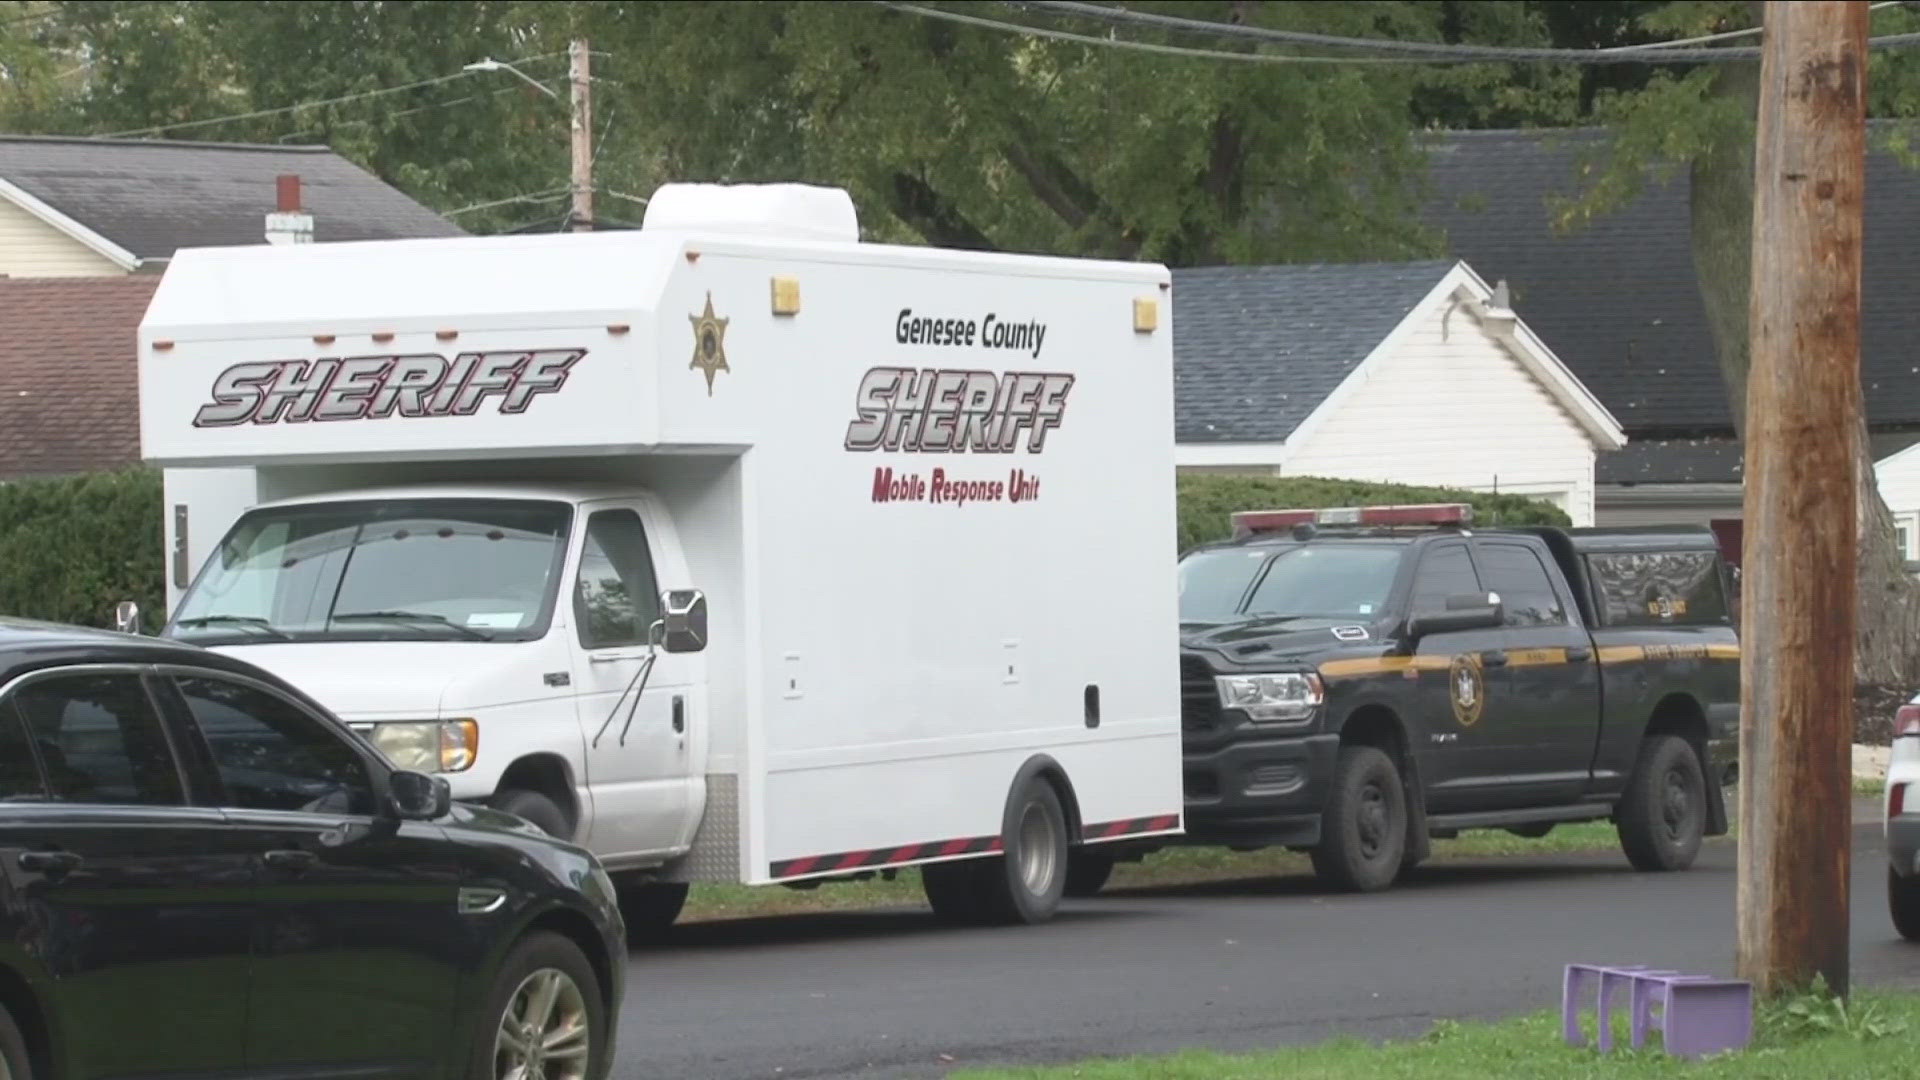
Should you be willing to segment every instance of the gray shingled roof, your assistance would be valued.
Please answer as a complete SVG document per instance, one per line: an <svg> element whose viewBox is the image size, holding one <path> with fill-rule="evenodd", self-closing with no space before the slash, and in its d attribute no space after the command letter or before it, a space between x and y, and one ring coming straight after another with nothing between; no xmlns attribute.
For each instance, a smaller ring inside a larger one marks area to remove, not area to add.
<svg viewBox="0 0 1920 1080"><path fill-rule="evenodd" d="M1693 268L1689 237L1689 184L1684 169L1668 182L1650 180L1639 199L1568 236L1554 234L1547 198L1575 194L1577 160L1605 137L1596 128L1558 131L1452 132L1432 139L1429 168L1432 196L1423 218L1447 232L1449 250L1488 280L1507 279L1517 312L1618 419L1632 439L1731 434L1731 423ZM1862 335L1863 375L1869 418L1879 427L1920 424L1920 264L1920 172L1903 166L1888 150L1872 149L1868 162ZM1874 124L1875 147L1886 124Z"/></svg>
<svg viewBox="0 0 1920 1080"><path fill-rule="evenodd" d="M302 180L303 206L313 214L315 241L454 236L464 231L327 148L17 136L0 136L0 177L142 259L167 259L180 247L263 243L264 215L275 208L277 175L294 173Z"/></svg>
<svg viewBox="0 0 1920 1080"><path fill-rule="evenodd" d="M1457 264L1438 260L1402 263L1324 264L1176 269L1173 273L1176 439L1181 443L1283 441Z"/></svg>
<svg viewBox="0 0 1920 1080"><path fill-rule="evenodd" d="M1738 483L1744 467L1744 444L1730 437L1661 439L1631 441L1619 451L1599 453L1596 462L1596 481L1610 484L1645 484ZM1871 457L1877 462L1920 442L1920 433L1885 432L1871 434L1869 440Z"/></svg>

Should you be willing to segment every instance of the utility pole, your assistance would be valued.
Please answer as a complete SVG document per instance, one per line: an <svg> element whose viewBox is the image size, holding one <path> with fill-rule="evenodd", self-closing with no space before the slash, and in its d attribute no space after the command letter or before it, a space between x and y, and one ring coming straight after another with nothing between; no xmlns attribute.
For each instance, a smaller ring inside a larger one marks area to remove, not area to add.
<svg viewBox="0 0 1920 1080"><path fill-rule="evenodd" d="M1737 938L1739 972L1765 994L1803 988L1822 975L1831 990L1844 995L1849 987L1850 762L1859 520L1856 511L1857 440L1863 438L1859 359L1867 10L1866 0L1770 0L1765 6L1755 170L1751 322L1752 367L1748 389L1745 464Z"/></svg>
<svg viewBox="0 0 1920 1080"><path fill-rule="evenodd" d="M574 231L592 231L593 206L590 54L587 41L577 37L570 44L570 63L571 183L572 199L570 219Z"/></svg>

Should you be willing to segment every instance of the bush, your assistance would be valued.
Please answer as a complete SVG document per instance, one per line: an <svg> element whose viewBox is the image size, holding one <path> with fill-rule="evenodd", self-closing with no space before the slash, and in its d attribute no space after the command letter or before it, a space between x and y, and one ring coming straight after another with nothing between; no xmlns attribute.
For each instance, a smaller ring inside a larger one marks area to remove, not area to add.
<svg viewBox="0 0 1920 1080"><path fill-rule="evenodd" d="M1473 509L1473 522L1479 525L1571 524L1566 514L1550 504L1516 495L1493 495L1457 490L1312 477L1285 477L1202 474L1178 477L1178 539L1181 552L1199 543L1225 539L1231 535L1230 514L1241 511L1390 504L1469 503Z"/></svg>
<svg viewBox="0 0 1920 1080"><path fill-rule="evenodd" d="M148 468L0 484L0 615L110 628L115 603L130 599L138 602L150 627L153 615L164 610L163 499L160 474Z"/></svg>

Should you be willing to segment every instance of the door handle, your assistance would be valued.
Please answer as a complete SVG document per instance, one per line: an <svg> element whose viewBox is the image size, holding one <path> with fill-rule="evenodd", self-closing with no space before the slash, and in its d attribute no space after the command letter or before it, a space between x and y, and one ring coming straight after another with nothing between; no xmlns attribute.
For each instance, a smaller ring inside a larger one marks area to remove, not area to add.
<svg viewBox="0 0 1920 1080"><path fill-rule="evenodd" d="M1508 662L1508 655L1503 651L1492 651L1481 654L1484 667L1498 667L1505 666Z"/></svg>
<svg viewBox="0 0 1920 1080"><path fill-rule="evenodd" d="M589 657L590 662L594 664L612 663L645 660L646 654L612 654L596 653Z"/></svg>
<svg viewBox="0 0 1920 1080"><path fill-rule="evenodd" d="M675 696L672 701L672 728L677 733L683 733L685 729L685 702L683 697Z"/></svg>
<svg viewBox="0 0 1920 1080"><path fill-rule="evenodd" d="M1591 648L1577 646L1566 649L1566 655L1569 662L1584 662L1592 658L1593 654Z"/></svg>
<svg viewBox="0 0 1920 1080"><path fill-rule="evenodd" d="M83 857L75 853L58 850L49 851L26 851L18 856L17 863L21 870L53 876L64 875L80 867L84 861Z"/></svg>
<svg viewBox="0 0 1920 1080"><path fill-rule="evenodd" d="M296 872L310 867L318 861L317 856L311 852L295 849L284 849L266 851L261 858L267 866L278 869Z"/></svg>

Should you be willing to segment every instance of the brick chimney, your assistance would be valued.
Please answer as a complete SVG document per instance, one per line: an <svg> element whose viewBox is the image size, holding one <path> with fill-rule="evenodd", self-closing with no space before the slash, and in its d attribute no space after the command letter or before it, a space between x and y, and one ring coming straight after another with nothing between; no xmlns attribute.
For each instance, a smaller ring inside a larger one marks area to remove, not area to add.
<svg viewBox="0 0 1920 1080"><path fill-rule="evenodd" d="M277 196L277 210L265 216L265 238L269 244L295 244L312 242L313 216L301 208L301 184L298 175L279 175L276 180Z"/></svg>

